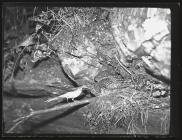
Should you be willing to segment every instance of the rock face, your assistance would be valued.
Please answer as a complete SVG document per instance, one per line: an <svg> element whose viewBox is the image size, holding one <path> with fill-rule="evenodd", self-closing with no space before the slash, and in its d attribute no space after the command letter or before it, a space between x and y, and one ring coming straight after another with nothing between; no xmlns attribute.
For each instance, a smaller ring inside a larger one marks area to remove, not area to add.
<svg viewBox="0 0 182 140"><path fill-rule="evenodd" d="M113 9L113 14L111 17L111 22L114 35L117 42L119 46L124 53L126 55L130 55L130 51L131 52L135 54L139 57L145 57L143 60L149 68L153 73L157 73L157 75L164 77L169 80L170 78L171 51L171 42L170 38L171 34L170 28L171 24L170 9L150 8L127 8L119 9L115 8L117 9ZM150 56L152 61L152 64L149 63L150 59L144 56Z"/></svg>
<svg viewBox="0 0 182 140"><path fill-rule="evenodd" d="M110 21L96 17L93 17L93 19L88 19L89 24L82 24L82 19L79 15L75 16L78 21L78 26L76 31L76 35L72 34L75 30L68 27L64 28L57 34L57 38L55 40L52 44L52 48L55 50L58 50L60 59L63 60L63 64L66 69L72 73L75 79L80 79L80 77L84 77L80 84L86 81L92 81L102 67L101 61L109 62L108 57L110 60L114 59L115 54L123 64L127 65L127 61L128 61L137 57L141 58L145 64L145 68L155 75L170 80L171 51L170 28L171 22L169 9L151 8L125 8L119 9L114 7L110 13Z"/></svg>
<svg viewBox="0 0 182 140"><path fill-rule="evenodd" d="M83 27L83 29L78 31L78 36L73 36L72 40L72 44L68 44L64 46L59 44L60 43L53 43L52 45L54 48L60 45L59 49L61 53L59 53L59 57L62 61L63 66L66 71L80 84L83 85L83 83L88 82L93 82L95 77L98 73L104 69L102 62L107 62L108 59L111 59L117 54L114 39L113 41L112 33L108 30L109 26L109 22L99 21L94 21L88 26L89 25ZM70 40L69 36L65 41ZM71 48L68 52L67 48ZM63 51L67 53L62 53ZM59 35L62 36L62 34Z"/></svg>

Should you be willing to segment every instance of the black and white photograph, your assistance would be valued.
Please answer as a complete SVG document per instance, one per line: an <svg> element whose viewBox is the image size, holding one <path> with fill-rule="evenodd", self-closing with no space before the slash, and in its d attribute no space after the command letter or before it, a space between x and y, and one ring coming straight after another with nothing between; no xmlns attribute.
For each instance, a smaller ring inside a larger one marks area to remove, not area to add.
<svg viewBox="0 0 182 140"><path fill-rule="evenodd" d="M73 134L82 135L98 135L102 134L117 135L130 135L134 136L141 135L169 135L170 130L171 108L170 102L171 94L171 9L160 7L105 7L59 6L34 6L28 5L20 6L11 4L3 6L3 22L2 70L3 74L2 79L2 111L3 133L7 135L19 135L23 136L44 135L69 135Z"/></svg>

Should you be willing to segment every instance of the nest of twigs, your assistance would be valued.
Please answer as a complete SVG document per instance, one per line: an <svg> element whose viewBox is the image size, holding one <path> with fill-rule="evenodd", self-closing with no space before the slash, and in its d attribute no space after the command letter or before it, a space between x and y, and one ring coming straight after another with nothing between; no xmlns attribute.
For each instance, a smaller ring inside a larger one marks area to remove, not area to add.
<svg viewBox="0 0 182 140"><path fill-rule="evenodd" d="M123 89L112 91L106 90L102 90L103 97L102 97L95 102L89 105L87 109L84 113L84 115L87 121L87 125L89 125L91 129L91 133L95 133L99 134L108 133L114 128L122 128L124 129L126 134L136 134L140 133L141 134L148 133L147 131L148 119L152 113L159 112L157 113L162 113L161 118L163 118L163 121L161 121L161 132L165 130L167 134L167 125L169 125L169 118L170 112L169 110L165 111L163 109L170 106L166 103L150 96L148 93L129 88L125 88ZM162 126L162 123L166 124Z"/></svg>

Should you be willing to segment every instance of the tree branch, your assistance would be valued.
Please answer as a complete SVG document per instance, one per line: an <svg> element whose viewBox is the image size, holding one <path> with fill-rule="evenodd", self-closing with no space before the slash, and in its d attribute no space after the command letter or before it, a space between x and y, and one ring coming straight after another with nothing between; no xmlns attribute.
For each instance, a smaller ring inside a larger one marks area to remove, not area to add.
<svg viewBox="0 0 182 140"><path fill-rule="evenodd" d="M61 110L66 108L70 108L81 105L86 104L88 104L96 100L96 97L94 97L94 98L82 100L83 101L74 101L73 103L69 103L64 105L58 105L52 108L44 109L43 110L31 111L30 114L27 115L19 118L13 121L14 122L16 123L6 132L8 133L12 133L13 131L16 127L32 117L36 115L40 115L51 112Z"/></svg>

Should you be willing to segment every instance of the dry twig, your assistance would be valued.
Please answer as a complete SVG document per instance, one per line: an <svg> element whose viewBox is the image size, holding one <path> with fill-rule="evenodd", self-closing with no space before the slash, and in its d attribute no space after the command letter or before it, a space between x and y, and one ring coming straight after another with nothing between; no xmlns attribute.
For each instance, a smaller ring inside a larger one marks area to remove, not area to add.
<svg viewBox="0 0 182 140"><path fill-rule="evenodd" d="M116 59L120 65L125 71L131 75L133 74L120 62L116 55L115 56Z"/></svg>

